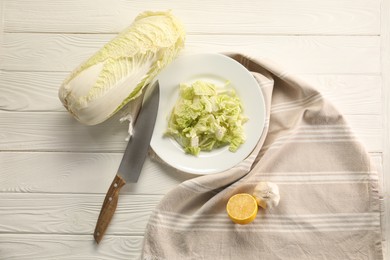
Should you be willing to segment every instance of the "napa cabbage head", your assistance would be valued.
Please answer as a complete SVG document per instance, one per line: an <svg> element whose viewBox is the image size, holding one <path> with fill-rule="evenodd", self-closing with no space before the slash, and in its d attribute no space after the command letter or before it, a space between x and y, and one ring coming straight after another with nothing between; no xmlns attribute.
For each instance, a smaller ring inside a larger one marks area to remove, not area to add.
<svg viewBox="0 0 390 260"><path fill-rule="evenodd" d="M59 98L68 111L80 122L89 125L93 125L103 122L125 106L126 104L140 96L144 87L148 85L159 72L176 57L185 44L185 32L181 23L175 18L171 12L144 12L137 16L131 26L126 29L105 45L95 54L74 70L61 86L59 90Z"/></svg>

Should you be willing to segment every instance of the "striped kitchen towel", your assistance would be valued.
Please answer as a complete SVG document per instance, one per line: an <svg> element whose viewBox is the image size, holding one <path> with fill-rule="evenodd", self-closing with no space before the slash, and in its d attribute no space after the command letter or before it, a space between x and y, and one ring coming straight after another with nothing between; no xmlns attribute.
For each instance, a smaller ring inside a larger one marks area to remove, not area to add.
<svg viewBox="0 0 390 260"><path fill-rule="evenodd" d="M262 138L250 156L237 166L222 173L197 177L184 182L164 196L151 216L145 233L142 258L147 259L329 259L383 259L382 253L380 219L380 193L378 189L378 176L365 149L356 138L340 113L314 89L306 83L281 71L279 67L267 62L249 58L242 55L232 54L231 56L250 70L258 81L265 97L267 113L267 121ZM261 181L272 181L279 186L281 199L278 207L265 210L260 208L257 218L251 223L247 225L234 224L228 217L225 209L228 199L235 194L244 192L252 193L254 186Z"/></svg>

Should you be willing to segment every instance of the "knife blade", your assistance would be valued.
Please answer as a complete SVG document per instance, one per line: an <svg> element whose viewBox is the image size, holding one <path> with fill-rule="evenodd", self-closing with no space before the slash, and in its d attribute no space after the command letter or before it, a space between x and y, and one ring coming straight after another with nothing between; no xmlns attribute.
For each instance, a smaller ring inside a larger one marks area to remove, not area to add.
<svg viewBox="0 0 390 260"><path fill-rule="evenodd" d="M99 243L103 237L106 230L113 216L117 206L120 189L128 182L137 182L140 174L147 154L154 128L159 104L159 84L157 80L153 85L150 85L150 95L145 94L145 98L135 123L132 136L129 141L126 148L117 173L107 192L97 221L94 233L94 238L97 243Z"/></svg>

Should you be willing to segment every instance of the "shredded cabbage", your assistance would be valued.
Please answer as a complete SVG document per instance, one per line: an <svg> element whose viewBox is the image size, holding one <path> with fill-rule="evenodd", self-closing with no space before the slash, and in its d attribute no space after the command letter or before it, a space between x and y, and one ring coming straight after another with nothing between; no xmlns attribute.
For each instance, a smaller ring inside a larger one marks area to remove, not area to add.
<svg viewBox="0 0 390 260"><path fill-rule="evenodd" d="M192 84L180 83L180 93L179 98L173 109L168 121L168 128L165 134L175 139L183 148L185 152L194 155L198 155L200 151L209 151L213 149L228 145L231 152L235 152L245 141L244 124L248 119L243 113L243 108L240 100L233 88L228 88L229 82L223 87L218 87L214 84L206 81L197 81Z"/></svg>

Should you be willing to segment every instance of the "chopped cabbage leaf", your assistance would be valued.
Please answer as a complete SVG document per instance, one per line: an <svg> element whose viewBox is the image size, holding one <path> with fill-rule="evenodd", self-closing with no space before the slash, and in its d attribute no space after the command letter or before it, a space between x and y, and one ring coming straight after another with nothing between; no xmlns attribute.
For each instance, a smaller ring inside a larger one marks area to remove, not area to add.
<svg viewBox="0 0 390 260"><path fill-rule="evenodd" d="M229 87L229 81L225 86L219 87L212 83L200 80L190 84L184 83L180 84L179 97L169 117L166 135L175 139L183 148L185 152L194 155L198 155L200 151L210 151L213 149L228 145L231 152L235 152L245 141L244 124L248 119L243 112L243 107L239 98L233 88Z"/></svg>

